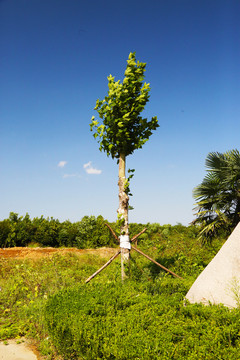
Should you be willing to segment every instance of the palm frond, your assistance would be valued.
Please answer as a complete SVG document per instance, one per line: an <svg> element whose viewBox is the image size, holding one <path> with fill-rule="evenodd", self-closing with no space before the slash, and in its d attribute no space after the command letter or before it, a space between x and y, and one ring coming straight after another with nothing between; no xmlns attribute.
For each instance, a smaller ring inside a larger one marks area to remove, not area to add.
<svg viewBox="0 0 240 360"><path fill-rule="evenodd" d="M216 173L221 171L221 170L225 165L226 159L224 154L217 152L212 152L207 155L205 162L205 163L207 170L213 172L211 173Z"/></svg>
<svg viewBox="0 0 240 360"><path fill-rule="evenodd" d="M197 218L194 222L202 225L200 237L207 236L216 232L216 229L232 224L234 226L240 219L240 152L236 149L225 153L213 152L209 153L206 159L206 163L207 173L201 184L200 184L193 189L193 197L196 201L195 208Z"/></svg>

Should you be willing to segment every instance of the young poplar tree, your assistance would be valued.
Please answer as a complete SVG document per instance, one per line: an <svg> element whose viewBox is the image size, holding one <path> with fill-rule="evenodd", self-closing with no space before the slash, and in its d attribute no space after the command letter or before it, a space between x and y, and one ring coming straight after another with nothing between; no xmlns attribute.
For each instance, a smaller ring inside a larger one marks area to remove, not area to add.
<svg viewBox="0 0 240 360"><path fill-rule="evenodd" d="M126 178L126 157L131 154L137 149L142 148L143 144L148 140L154 130L159 126L157 117L153 117L150 121L140 116L140 115L149 99L150 84L143 82L146 63L136 62L136 58L135 53L130 53L127 61L127 65L123 82L115 81L111 74L108 78L108 95L101 101L97 99L95 109L97 111L101 120L101 124L92 116L90 127L91 131L94 131L94 137L97 138L100 145L99 149L104 151L115 160L116 158L119 165L119 179L118 183L119 189L119 207L117 211L120 222L120 243L121 251L122 279L125 275L124 268L124 264L129 261L129 255L131 247L129 237L128 213L129 207L129 179Z"/></svg>

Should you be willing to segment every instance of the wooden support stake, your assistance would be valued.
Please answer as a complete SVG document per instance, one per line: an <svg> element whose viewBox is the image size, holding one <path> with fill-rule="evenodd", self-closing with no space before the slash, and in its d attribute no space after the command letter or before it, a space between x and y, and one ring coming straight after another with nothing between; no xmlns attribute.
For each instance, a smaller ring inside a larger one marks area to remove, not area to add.
<svg viewBox="0 0 240 360"><path fill-rule="evenodd" d="M179 278L183 280L183 278L179 276L159 263L157 262L153 259L138 249L132 246L132 250L133 249L151 261L160 267L174 276Z"/></svg>
<svg viewBox="0 0 240 360"><path fill-rule="evenodd" d="M109 224L105 223L105 224L109 229L114 237L119 243L120 241L118 237L115 233L113 229L111 228Z"/></svg>
<svg viewBox="0 0 240 360"><path fill-rule="evenodd" d="M116 254L111 257L107 263L106 263L98 270L85 281L85 283L87 283L97 275L111 263L121 252L121 249L119 249Z"/></svg>
<svg viewBox="0 0 240 360"><path fill-rule="evenodd" d="M136 235L134 235L130 241L133 243L137 240L137 238L147 230L147 228L144 228L141 232Z"/></svg>

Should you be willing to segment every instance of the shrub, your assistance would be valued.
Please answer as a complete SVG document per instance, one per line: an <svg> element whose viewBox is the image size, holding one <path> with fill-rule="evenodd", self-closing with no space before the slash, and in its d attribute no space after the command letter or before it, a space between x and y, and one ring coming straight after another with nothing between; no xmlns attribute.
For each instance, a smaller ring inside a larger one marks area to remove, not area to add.
<svg viewBox="0 0 240 360"><path fill-rule="evenodd" d="M75 287L74 289L63 290L47 301L45 316L51 338L59 353L66 359L115 359L122 360L141 359L145 360L156 359L227 359L236 359L240 348L239 334L240 318L238 310L230 311L226 308L219 306L205 307L201 305L193 305L183 306L183 298L186 291L186 285L176 279L161 280L149 285L129 282L124 284L114 283Z"/></svg>

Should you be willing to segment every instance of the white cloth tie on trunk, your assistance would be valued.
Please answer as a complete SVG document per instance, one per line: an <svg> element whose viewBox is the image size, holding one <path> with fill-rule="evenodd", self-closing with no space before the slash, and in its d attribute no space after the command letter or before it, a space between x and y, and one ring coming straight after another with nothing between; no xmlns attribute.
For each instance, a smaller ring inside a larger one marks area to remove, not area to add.
<svg viewBox="0 0 240 360"><path fill-rule="evenodd" d="M129 237L128 235L120 235L120 247L123 248L131 250L131 246L130 242Z"/></svg>

